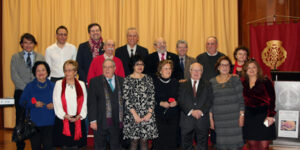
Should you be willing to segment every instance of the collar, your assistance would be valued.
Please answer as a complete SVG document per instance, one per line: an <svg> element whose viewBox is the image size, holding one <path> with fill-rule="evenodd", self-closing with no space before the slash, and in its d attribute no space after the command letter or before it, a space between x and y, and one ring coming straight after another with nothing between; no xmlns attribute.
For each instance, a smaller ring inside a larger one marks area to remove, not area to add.
<svg viewBox="0 0 300 150"><path fill-rule="evenodd" d="M137 43L132 49L128 43L127 45L127 49L129 50L133 49L135 51L137 47Z"/></svg>
<svg viewBox="0 0 300 150"><path fill-rule="evenodd" d="M103 55L105 59L113 59L114 56L112 55L113 56L108 56L104 53Z"/></svg>
<svg viewBox="0 0 300 150"><path fill-rule="evenodd" d="M215 54L211 54L207 52L206 53L210 56L215 56L219 53L218 52L217 50Z"/></svg>
<svg viewBox="0 0 300 150"><path fill-rule="evenodd" d="M104 78L108 81L110 79L112 79L113 82L115 79L115 75L113 75L112 78L108 78L106 77Z"/></svg>

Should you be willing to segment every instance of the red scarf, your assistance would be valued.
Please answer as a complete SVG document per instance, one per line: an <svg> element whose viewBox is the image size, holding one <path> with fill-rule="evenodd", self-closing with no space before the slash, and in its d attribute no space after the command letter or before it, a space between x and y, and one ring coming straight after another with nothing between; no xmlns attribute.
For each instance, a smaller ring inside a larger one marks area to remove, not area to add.
<svg viewBox="0 0 300 150"><path fill-rule="evenodd" d="M75 85L77 97L77 114L75 115L79 115L81 111L84 99L83 92L83 91L78 80L76 78L75 80ZM66 79L64 78L62 82L62 92L61 96L62 104L64 112L68 115L67 108L67 104L65 96L66 83ZM82 137L81 126L81 121L79 118L75 123L75 131L74 140L78 140ZM66 136L71 136L71 134L69 126L69 120L65 118L63 121L63 134Z"/></svg>
<svg viewBox="0 0 300 150"><path fill-rule="evenodd" d="M99 51L102 50L100 48L103 40L101 36L100 39L97 41L96 41L92 39L89 40L89 42L91 49L90 49L92 53L93 57L94 58L98 56L99 55Z"/></svg>
<svg viewBox="0 0 300 150"><path fill-rule="evenodd" d="M237 70L236 72L237 67L242 68L244 66L242 65L238 65L237 61L236 61L234 66L233 73L233 74L237 74Z"/></svg>

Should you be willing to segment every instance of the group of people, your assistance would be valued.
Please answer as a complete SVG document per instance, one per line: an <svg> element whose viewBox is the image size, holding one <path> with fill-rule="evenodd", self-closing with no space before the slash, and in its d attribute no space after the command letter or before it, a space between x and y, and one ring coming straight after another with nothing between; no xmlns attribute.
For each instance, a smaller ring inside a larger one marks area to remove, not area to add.
<svg viewBox="0 0 300 150"><path fill-rule="evenodd" d="M83 147L87 144L87 128L93 129L95 149L104 150L118 150L127 148L131 150L147 150L149 141L152 140L153 150L175 150L180 147L185 150L200 149L208 149L208 139L211 134L211 141L215 144L217 149L241 149L246 141L252 150L261 149L267 149L271 141L276 138L274 121L275 109L275 92L271 81L265 77L258 63L253 59L249 59L249 50L245 47L239 47L234 52L235 62L234 66L229 58L217 50L218 44L217 38L212 36L207 38L206 45L207 51L194 58L187 55L188 43L183 40L179 40L176 45L178 55L167 51L166 42L161 36L152 43L156 51L149 55L147 49L137 44L139 39L137 28L128 28L127 33L127 44L116 49L114 41L110 39L104 41L101 35L101 26L94 22L87 27L90 38L87 42L80 44L77 51L74 45L67 43L68 29L64 26L59 26L56 31L57 42L47 48L45 57L33 50L37 43L33 35L26 33L21 37L20 44L23 50L13 55L11 62L11 76L15 86L14 96L16 103L16 123L18 123L22 110L27 109L31 119L40 131L30 138L32 150L49 149L56 147L62 147L62 149L75 149ZM17 149L24 149L25 142L17 142ZM130 141L128 146L125 141Z"/></svg>

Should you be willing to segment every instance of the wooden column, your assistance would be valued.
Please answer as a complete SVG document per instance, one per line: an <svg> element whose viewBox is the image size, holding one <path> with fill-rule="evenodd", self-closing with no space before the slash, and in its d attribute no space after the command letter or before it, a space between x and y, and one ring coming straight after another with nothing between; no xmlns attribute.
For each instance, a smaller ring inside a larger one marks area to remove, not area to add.
<svg viewBox="0 0 300 150"><path fill-rule="evenodd" d="M0 5L1 10L0 13L1 18L0 19L0 57L2 61L2 37L3 37L2 34L2 17L3 3L2 5L3 1L4 0L1 0ZM3 97L3 75L2 66L2 62L1 60L0 63L0 97ZM0 108L0 128L3 128L4 121L3 120L4 116L3 115L3 108Z"/></svg>

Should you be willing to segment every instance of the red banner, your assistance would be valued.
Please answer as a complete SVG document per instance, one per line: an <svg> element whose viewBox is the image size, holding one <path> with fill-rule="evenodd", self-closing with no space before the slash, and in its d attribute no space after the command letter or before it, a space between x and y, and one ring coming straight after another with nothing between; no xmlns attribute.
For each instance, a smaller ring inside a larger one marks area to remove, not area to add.
<svg viewBox="0 0 300 150"><path fill-rule="evenodd" d="M275 62L275 65L271 68L274 69L276 65L278 71L300 71L300 22L296 23L284 23L280 24L268 25L250 26L250 56L255 58L259 63L263 69L264 73L270 77L270 67L265 64L262 58L263 55L266 63L266 61L270 61L269 62L273 60L273 66ZM283 50L287 51L286 52L286 58L284 62L280 65L280 60L284 59L280 55L284 54ZM271 53L275 51L279 51L278 56L273 53ZM279 60L274 62L274 59ZM274 41L278 39L280 41Z"/></svg>

